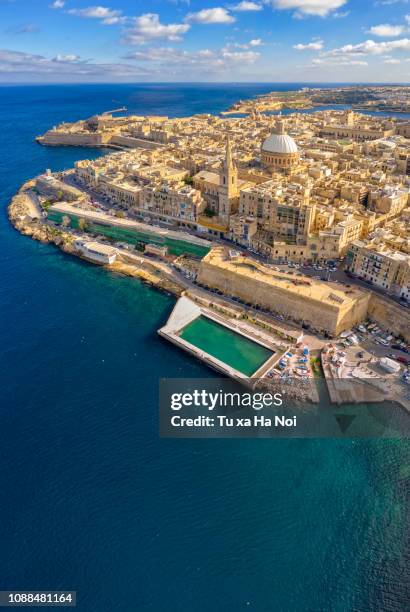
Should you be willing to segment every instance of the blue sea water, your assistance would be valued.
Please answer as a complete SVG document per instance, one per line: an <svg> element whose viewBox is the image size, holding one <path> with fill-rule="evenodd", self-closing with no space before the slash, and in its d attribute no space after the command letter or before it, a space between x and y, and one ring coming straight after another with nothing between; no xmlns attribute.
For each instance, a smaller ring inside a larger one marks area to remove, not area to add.
<svg viewBox="0 0 410 612"><path fill-rule="evenodd" d="M0 589L77 590L80 612L132 612L137 610L295 612L399 611L409 609L409 524L408 519L410 448L406 441L256 440L163 440L158 437L157 395L158 377L213 377L211 371L159 338L155 332L168 316L174 300L132 279L115 276L20 235L8 223L5 210L10 197L23 181L47 168L54 170L70 167L76 159L100 155L100 151L65 148L44 148L32 142L35 136L61 120L74 120L124 104L133 112L180 116L198 112L220 112L237 99L271 90L271 85L218 85L186 86L156 85L103 85L95 86L48 86L0 88L0 389Z"/></svg>

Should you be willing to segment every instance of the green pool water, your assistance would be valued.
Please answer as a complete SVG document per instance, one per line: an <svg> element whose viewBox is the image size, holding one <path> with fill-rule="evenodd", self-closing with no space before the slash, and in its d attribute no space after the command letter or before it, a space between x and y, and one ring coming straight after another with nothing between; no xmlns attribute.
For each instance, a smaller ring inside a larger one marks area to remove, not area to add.
<svg viewBox="0 0 410 612"><path fill-rule="evenodd" d="M209 248L200 246L196 244L188 242L187 240L178 240L161 236L153 232L142 232L135 229L118 227L95 223L88 223L87 228L87 232L97 235L103 235L116 241L126 242L132 244L136 244L140 243L145 244L152 243L167 246L170 253L175 255L186 254L201 258L209 252ZM78 228L78 223L79 217L71 214L65 214L55 211L50 211L48 214L49 219L57 223L61 223L64 216L70 217L71 227Z"/></svg>
<svg viewBox="0 0 410 612"><path fill-rule="evenodd" d="M212 356L234 368L246 376L252 376L266 361L274 353L270 350L206 317L201 315L185 327L180 334L181 338Z"/></svg>

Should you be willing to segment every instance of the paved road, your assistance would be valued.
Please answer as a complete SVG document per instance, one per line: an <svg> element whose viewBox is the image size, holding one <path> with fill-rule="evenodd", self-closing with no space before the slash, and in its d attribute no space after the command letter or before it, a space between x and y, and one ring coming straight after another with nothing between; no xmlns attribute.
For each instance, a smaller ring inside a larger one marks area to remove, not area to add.
<svg viewBox="0 0 410 612"><path fill-rule="evenodd" d="M375 340L375 336L369 334L364 337L360 344L361 348L362 347L373 355L380 358L388 356L392 354L403 357L410 360L410 355L400 350L394 349L390 346L386 347L377 343Z"/></svg>
<svg viewBox="0 0 410 612"><path fill-rule="evenodd" d="M37 195L32 191L30 190L25 192L25 194L27 197L27 206L29 210L29 213L33 219L36 218L43 219L43 211L40 205Z"/></svg>
<svg viewBox="0 0 410 612"><path fill-rule="evenodd" d="M285 272L289 271L295 273L301 273L307 276L316 277L327 282L336 282L339 284L359 286L367 290L370 290L386 298L390 299L404 308L409 307L405 303L395 296L386 293L386 292L370 283L351 276L346 273L344 269L344 264L341 264L335 272L331 272L327 267L323 266L323 270L318 270L311 267L304 267L298 268L290 267L286 264L274 266Z"/></svg>
<svg viewBox="0 0 410 612"><path fill-rule="evenodd" d="M135 212L131 209L114 203L110 201L101 194L83 183L75 180L73 174L65 174L61 177L68 185L80 189L101 206L105 211L116 210L122 210L128 218L141 222L142 218L145 224L166 229L172 229L177 232L179 228L175 224L158 221L154 222L149 219L148 220L140 213ZM244 253L246 249L230 241L218 238L210 235L203 232L191 230L184 226L183 232L219 244L235 249ZM262 262L267 259L261 258Z"/></svg>

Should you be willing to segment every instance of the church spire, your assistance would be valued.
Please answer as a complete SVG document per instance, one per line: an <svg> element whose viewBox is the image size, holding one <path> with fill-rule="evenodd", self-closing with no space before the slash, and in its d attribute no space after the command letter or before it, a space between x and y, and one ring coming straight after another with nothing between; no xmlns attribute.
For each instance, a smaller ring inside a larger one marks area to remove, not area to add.
<svg viewBox="0 0 410 612"><path fill-rule="evenodd" d="M232 167L233 165L232 153L229 134L227 134L226 141L225 161L225 167L228 168Z"/></svg>
<svg viewBox="0 0 410 612"><path fill-rule="evenodd" d="M233 159L229 134L226 134L226 140L225 157L221 165L220 184L218 193L219 197L219 215L227 219L237 209L238 191L238 174L237 167Z"/></svg>
<svg viewBox="0 0 410 612"><path fill-rule="evenodd" d="M280 116L279 120L277 120L274 132L275 133L279 135L285 135L286 133L285 125L284 122Z"/></svg>

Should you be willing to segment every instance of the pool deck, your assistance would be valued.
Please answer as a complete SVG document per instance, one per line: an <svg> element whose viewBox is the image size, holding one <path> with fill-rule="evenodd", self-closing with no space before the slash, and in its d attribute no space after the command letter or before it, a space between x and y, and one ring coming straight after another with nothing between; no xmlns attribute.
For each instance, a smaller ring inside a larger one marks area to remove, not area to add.
<svg viewBox="0 0 410 612"><path fill-rule="evenodd" d="M254 332L249 329L242 329L238 321L224 317L204 307L197 304L184 295L177 302L165 326L158 330L159 335L199 359L210 367L226 376L236 379L250 387L254 387L257 379L263 378L275 365L282 358L282 353L278 351L278 346L274 344L264 335ZM252 376L251 378L222 361L216 358L180 337L181 330L201 315L206 317L234 332L266 348L273 353Z"/></svg>

